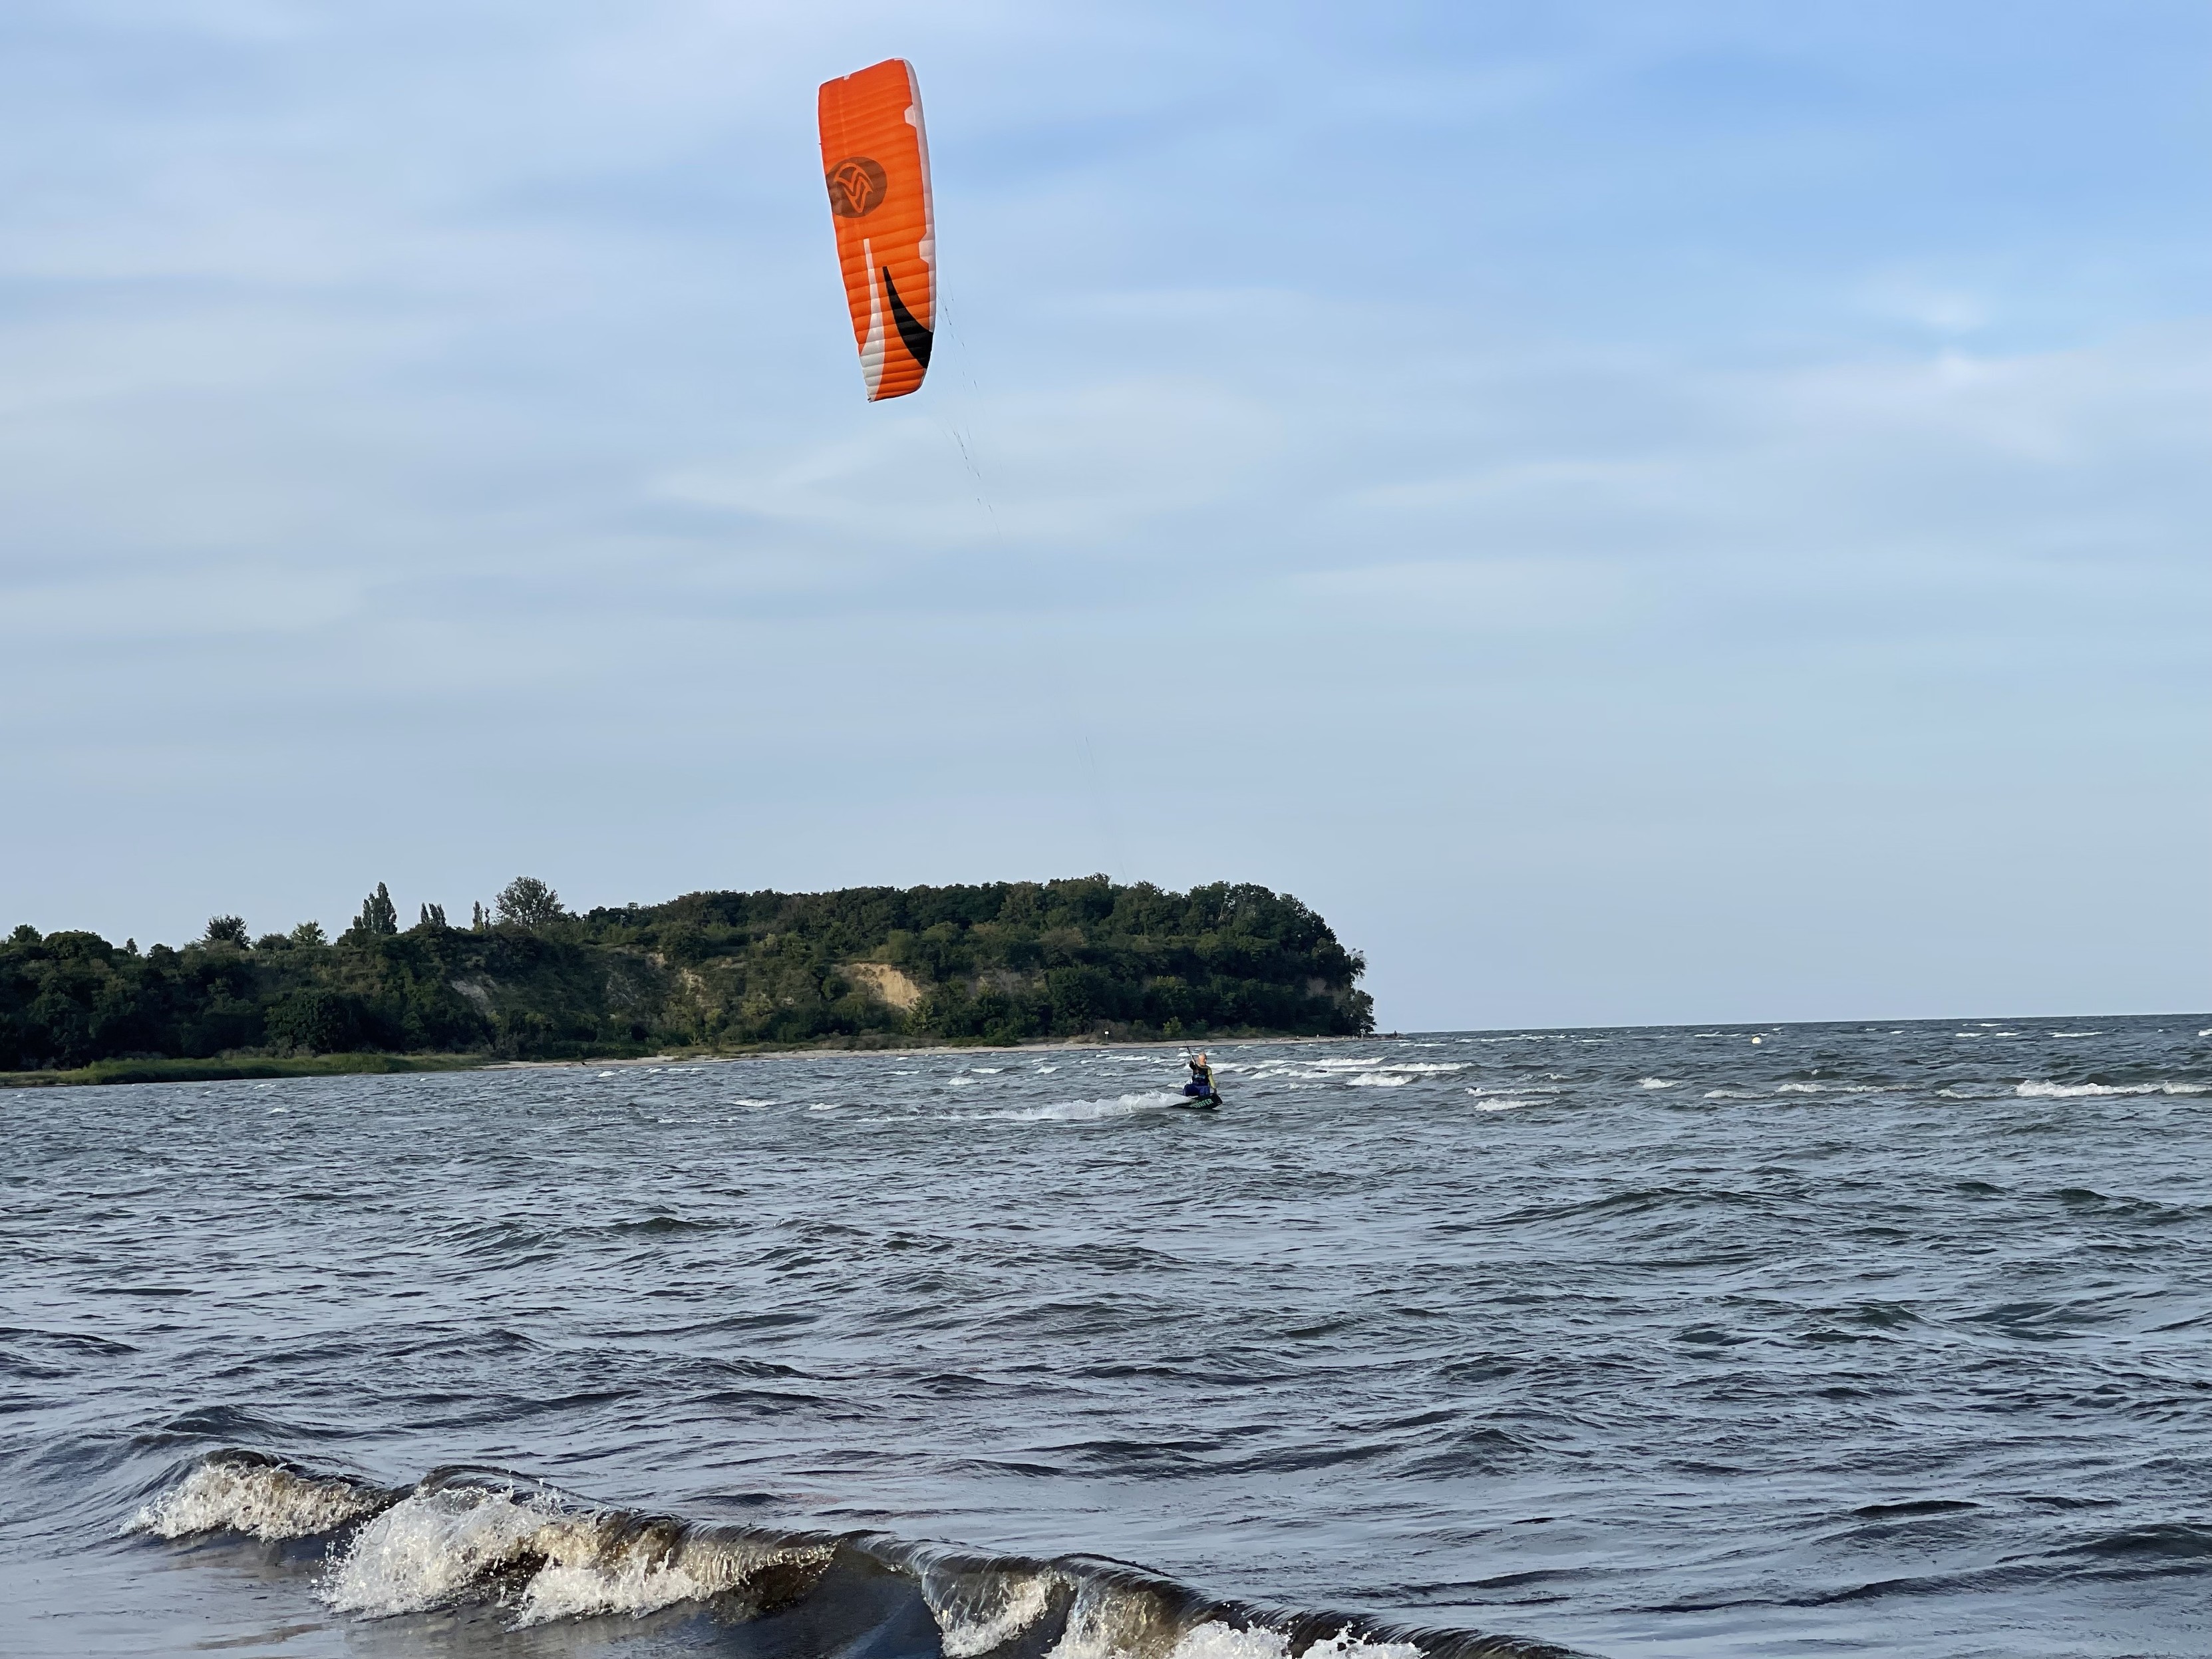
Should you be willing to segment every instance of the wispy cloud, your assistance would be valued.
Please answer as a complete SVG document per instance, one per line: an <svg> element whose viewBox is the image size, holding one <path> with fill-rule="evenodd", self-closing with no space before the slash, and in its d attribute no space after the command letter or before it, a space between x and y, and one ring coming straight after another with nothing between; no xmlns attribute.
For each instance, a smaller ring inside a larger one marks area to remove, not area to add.
<svg viewBox="0 0 2212 1659"><path fill-rule="evenodd" d="M1235 873L1295 887L1369 950L1395 1024L2185 1003L2212 898L2183 824L2202 821L2211 364L2200 11L2152 3L2123 32L2058 12L2023 30L2001 6L1419 8L787 6L665 0L629 7L30 3L0 18L0 617L18 693L0 713L11 775L44 781L44 810L9 817L0 897L27 918L173 937L214 909L334 918L367 881L453 901L531 866L586 901L712 885L964 878L1109 866L1172 882ZM902 405L862 405L811 155L814 83L895 51L917 59L930 109L950 305L928 391Z"/></svg>

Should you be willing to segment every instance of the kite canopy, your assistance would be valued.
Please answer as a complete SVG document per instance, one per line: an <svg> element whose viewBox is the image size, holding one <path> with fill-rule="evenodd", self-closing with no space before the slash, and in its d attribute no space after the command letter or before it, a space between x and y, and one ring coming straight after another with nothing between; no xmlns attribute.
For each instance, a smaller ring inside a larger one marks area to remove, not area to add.
<svg viewBox="0 0 2212 1659"><path fill-rule="evenodd" d="M819 93L819 124L824 174L848 297L868 397L872 402L904 395L919 389L930 359L934 323L935 252L927 143L917 84L909 64L896 58L823 85Z"/></svg>

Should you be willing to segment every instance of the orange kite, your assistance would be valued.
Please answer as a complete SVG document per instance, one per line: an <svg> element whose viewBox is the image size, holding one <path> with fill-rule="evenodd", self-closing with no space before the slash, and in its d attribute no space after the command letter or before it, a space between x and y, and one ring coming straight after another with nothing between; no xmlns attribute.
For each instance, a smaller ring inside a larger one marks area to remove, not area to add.
<svg viewBox="0 0 2212 1659"><path fill-rule="evenodd" d="M930 359L934 321L935 252L927 149L917 83L909 64L896 58L821 86L818 107L823 161L841 262L868 397L871 402L905 395L919 389Z"/></svg>

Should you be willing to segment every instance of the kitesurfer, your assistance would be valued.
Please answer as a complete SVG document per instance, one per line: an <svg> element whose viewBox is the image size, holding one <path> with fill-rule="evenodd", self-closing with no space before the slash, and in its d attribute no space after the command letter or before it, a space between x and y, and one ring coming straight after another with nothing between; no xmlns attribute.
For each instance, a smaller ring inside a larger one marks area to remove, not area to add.
<svg viewBox="0 0 2212 1659"><path fill-rule="evenodd" d="M1206 1054L1202 1051L1188 1059L1188 1064L1192 1076L1182 1089L1182 1094L1200 1103L1218 1107L1222 1103L1215 1086L1210 1065Z"/></svg>

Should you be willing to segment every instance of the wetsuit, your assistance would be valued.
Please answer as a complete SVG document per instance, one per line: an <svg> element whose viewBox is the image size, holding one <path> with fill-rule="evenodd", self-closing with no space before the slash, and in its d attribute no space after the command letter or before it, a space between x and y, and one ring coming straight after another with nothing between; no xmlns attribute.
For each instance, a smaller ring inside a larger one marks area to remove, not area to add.
<svg viewBox="0 0 2212 1659"><path fill-rule="evenodd" d="M1192 1073L1191 1080L1184 1086L1182 1092L1186 1097L1204 1099L1218 1100L1218 1097L1214 1086L1210 1066L1201 1062L1192 1062L1190 1067Z"/></svg>

